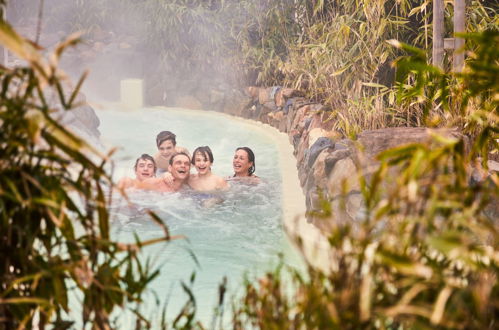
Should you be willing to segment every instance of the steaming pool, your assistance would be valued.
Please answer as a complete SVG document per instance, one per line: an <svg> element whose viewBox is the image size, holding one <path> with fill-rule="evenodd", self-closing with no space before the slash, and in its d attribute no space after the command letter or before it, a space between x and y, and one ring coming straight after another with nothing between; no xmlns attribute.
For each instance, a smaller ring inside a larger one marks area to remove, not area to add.
<svg viewBox="0 0 499 330"><path fill-rule="evenodd" d="M168 301L167 315L169 320L178 313L188 298L181 287L181 281L188 283L192 273L197 273L192 288L196 300L197 310L196 317L209 327L218 298L218 286L227 275L228 293L226 301L242 293L244 277L252 279L274 269L279 262L279 254L283 255L284 263L297 268L302 268L297 252L290 244L283 230L283 187L281 168L283 160L274 137L262 127L218 113L180 109L166 109L153 108L134 111L100 110L96 113L100 119L101 140L107 147L114 146L119 148L114 156L115 166L113 177L117 180L126 175L134 178L133 166L136 158L145 152L152 155L156 152L155 135L162 130L169 130L177 134L177 145L185 147L191 152L198 146L209 145L214 155L213 173L224 177L232 174L232 158L237 147L246 146L251 147L256 156L256 173L263 181L255 186L231 183L231 189L225 194L223 203L210 207L203 207L195 195L176 193L161 193L146 191L133 191L129 192L130 205L122 199L114 198L112 220L112 235L119 241L133 241L136 234L141 240L159 237L163 232L145 213L146 208L155 211L163 220L169 228L171 235L185 235L187 239L173 241L167 244L159 244L146 248L143 258L151 258L162 273L152 283L151 288L163 304ZM153 319L160 317L161 310L153 302L156 298L150 294L145 314ZM124 320L124 324L134 324Z"/></svg>

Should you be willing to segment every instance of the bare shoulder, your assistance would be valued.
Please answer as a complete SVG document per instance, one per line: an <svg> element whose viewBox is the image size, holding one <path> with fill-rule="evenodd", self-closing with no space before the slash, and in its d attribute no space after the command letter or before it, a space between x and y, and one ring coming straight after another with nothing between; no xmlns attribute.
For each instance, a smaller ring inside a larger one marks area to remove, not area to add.
<svg viewBox="0 0 499 330"><path fill-rule="evenodd" d="M158 152L154 154L154 159L158 168L159 169L163 170L167 170L168 168L168 160L161 156L162 155Z"/></svg>
<svg viewBox="0 0 499 330"><path fill-rule="evenodd" d="M143 189L155 189L162 184L164 179L160 177L156 177L152 178L149 178L144 180L137 183L137 187Z"/></svg>
<svg viewBox="0 0 499 330"><path fill-rule="evenodd" d="M226 180L222 177L217 177L216 180L217 185L217 189L225 189L229 187L229 186Z"/></svg>
<svg viewBox="0 0 499 330"><path fill-rule="evenodd" d="M198 174L191 174L193 173L189 174L188 182L190 183L193 182L198 181L199 177Z"/></svg>
<svg viewBox="0 0 499 330"><path fill-rule="evenodd" d="M158 151L154 153L153 157L155 160L157 162L160 156L160 155L159 151Z"/></svg>
<svg viewBox="0 0 499 330"><path fill-rule="evenodd" d="M124 177L119 180L117 184L117 187L121 189L125 189L133 186L135 182L134 182L135 180L129 177Z"/></svg>
<svg viewBox="0 0 499 330"><path fill-rule="evenodd" d="M153 178L148 178L142 181L142 182L147 183L157 183L163 181L163 177L151 177Z"/></svg>

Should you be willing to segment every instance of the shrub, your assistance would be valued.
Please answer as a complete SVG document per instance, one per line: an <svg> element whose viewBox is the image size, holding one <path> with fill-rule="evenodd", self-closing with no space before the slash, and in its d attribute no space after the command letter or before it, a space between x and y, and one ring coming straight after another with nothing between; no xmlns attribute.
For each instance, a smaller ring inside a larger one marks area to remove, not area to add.
<svg viewBox="0 0 499 330"><path fill-rule="evenodd" d="M325 273L310 263L306 277L297 273L293 276L294 292L290 296L279 273L270 273L257 284L248 284L243 298L234 311L234 328L254 327L264 329L347 329L370 328L392 329L407 328L496 329L499 302L498 269L498 233L496 207L499 200L499 178L497 172L482 181L470 181L470 171L479 163L479 168L487 169L487 154L498 150L497 94L499 93L497 51L489 45L497 44L498 32L487 31L479 34L466 36L477 43L477 49L464 72L460 74L445 74L421 61L421 53L407 45L397 44L400 48L416 52L412 57L401 58L397 63L400 82L406 82L408 76L418 72L413 88L402 88L400 98L446 101L461 105L461 114L473 129L470 150L466 150L466 137L450 139L435 135L431 145L412 144L385 151L378 156L380 167L368 180L360 173L359 179L365 208L363 217L359 222L342 225L330 224L331 230L327 233L331 249L330 272ZM468 106L473 102L480 105L481 111L469 111ZM419 78L426 78L424 85L433 84L434 88L420 88ZM393 184L387 184L388 176L393 177Z"/></svg>
<svg viewBox="0 0 499 330"><path fill-rule="evenodd" d="M62 79L63 74L57 67L58 58L65 48L76 43L78 38L70 38L60 45L47 61L30 42L20 37L8 24L0 20L0 43L28 64L12 68L0 67L0 265L0 329L40 327L69 328L76 321L82 328L89 324L94 328L105 329L113 326L112 312L120 308L130 308L137 316L137 328L150 325L138 310L148 283L157 276L158 270L153 269L149 262L139 261L138 254L142 246L171 239L165 226L152 214L153 219L163 226L166 234L158 239L132 244L121 244L110 237L109 197L106 192L112 183L106 169L111 153L103 155L57 122L55 107L69 111L76 105L74 101L84 78L80 80L74 90L68 91ZM70 313L70 294L81 296L82 314L78 317Z"/></svg>

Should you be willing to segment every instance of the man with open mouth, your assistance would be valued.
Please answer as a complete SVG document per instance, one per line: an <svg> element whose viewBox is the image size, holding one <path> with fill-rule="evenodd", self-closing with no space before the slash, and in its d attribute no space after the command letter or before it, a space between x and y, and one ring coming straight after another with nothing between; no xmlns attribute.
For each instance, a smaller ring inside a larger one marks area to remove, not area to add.
<svg viewBox="0 0 499 330"><path fill-rule="evenodd" d="M128 177L123 178L118 182L117 186L122 189L133 188L139 188L139 183L147 179L155 177L156 165L153 157L147 154L142 154L136 161L134 167L135 174L136 178L135 179Z"/></svg>
<svg viewBox="0 0 499 330"><path fill-rule="evenodd" d="M179 152L172 155L169 161L169 166L168 170L174 178L173 183L167 184L163 178L150 178L143 181L138 186L143 189L159 191L160 192L175 192L179 190L186 184L189 177L191 162L190 158L187 154L183 152Z"/></svg>

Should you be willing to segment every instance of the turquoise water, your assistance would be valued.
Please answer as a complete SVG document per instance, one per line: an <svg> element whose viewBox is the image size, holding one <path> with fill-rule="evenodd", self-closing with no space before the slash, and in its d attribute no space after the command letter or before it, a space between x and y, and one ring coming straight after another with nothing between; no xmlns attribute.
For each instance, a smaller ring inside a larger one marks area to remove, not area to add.
<svg viewBox="0 0 499 330"><path fill-rule="evenodd" d="M113 206L113 217L112 232L115 239L122 241L132 241L135 234L143 240L160 236L162 230L145 215L146 208L155 211L169 228L172 235L184 235L187 239L173 241L167 244L159 244L146 249L144 256L153 259L162 274L153 282L152 287L161 302L168 301L167 315L171 317L177 314L187 298L180 285L181 281L188 282L192 272L196 273L193 289L198 309L197 317L208 327L218 298L218 287L224 276L228 277L229 296L240 294L244 276L253 278L275 268L279 261L278 254L283 253L287 264L298 265L298 258L289 245L282 229L281 182L277 147L271 137L252 125L215 114L185 110L144 109L136 112L103 111L97 112L101 122L100 131L105 145L120 147L115 156L115 180L125 175L133 176L132 168L135 160L142 153L155 154L155 135L162 130L172 130L177 136L177 144L187 148L191 153L197 146L208 145L212 149L215 160L211 171L224 177L232 174L232 159L235 149L240 146L250 146L256 155L256 174L262 178L262 183L256 186L233 184L225 195L223 203L207 208L202 206L198 196L184 193L162 193L139 191L130 193L131 206L121 199L116 199ZM155 318L160 310L154 306L152 294L145 313Z"/></svg>

